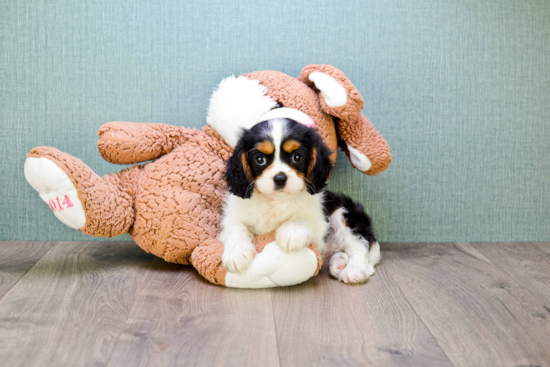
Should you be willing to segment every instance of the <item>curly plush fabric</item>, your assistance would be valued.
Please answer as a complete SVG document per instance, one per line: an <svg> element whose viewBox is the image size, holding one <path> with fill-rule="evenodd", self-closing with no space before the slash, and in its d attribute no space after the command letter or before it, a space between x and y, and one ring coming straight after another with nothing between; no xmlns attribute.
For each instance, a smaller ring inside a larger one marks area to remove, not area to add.
<svg viewBox="0 0 550 367"><path fill-rule="evenodd" d="M126 233L134 222L135 216L132 197L129 193L135 190L136 178L138 167L134 167L116 174L111 178L101 178L80 160L54 148L46 147L38 147L31 150L27 157L45 158L49 159L65 172L77 189L79 199L85 211L87 225L79 230L87 234L102 237L113 237ZM123 185L118 184L119 179L124 181ZM129 185L128 191L121 188Z"/></svg>
<svg viewBox="0 0 550 367"><path fill-rule="evenodd" d="M367 156L373 165L365 173L369 175L375 175L385 170L391 162L392 158L388 144L366 117L360 114L364 104L364 99L342 71L330 65L308 65L302 71L300 76L296 79L278 71L261 71L245 74L249 78L259 80L260 84L267 86L267 93L270 97L284 106L297 109L309 115L315 122L318 130L327 146L333 150L331 157L335 162L338 144L349 157L348 144ZM320 92L308 78L312 72L321 72L334 78L346 91L348 99L346 105L339 107L329 107ZM340 138L339 145L337 138Z"/></svg>
<svg viewBox="0 0 550 367"><path fill-rule="evenodd" d="M87 222L80 230L88 235L110 237L129 232L137 244L146 251L173 263L192 264L209 282L227 286L227 273L222 264L223 245L218 240L226 183L224 179L224 162L232 153L232 149L217 132L207 126L200 130L153 123L109 122L99 129L98 149L103 158L111 163L131 164L154 160L101 178L80 160L54 148L40 147L34 149L28 154L28 158L47 158L62 170L76 189ZM314 122L324 141L333 151L331 158L335 161L339 142L346 153L348 145L356 150L354 154L364 155L372 164L367 174L376 174L384 170L391 161L391 154L386 142L363 115L359 113L363 105L363 98L342 72L330 65L310 65L304 69L298 79L276 71L258 71L244 75L265 87L266 95L285 107L296 109L308 115ZM313 72L321 72L333 78L343 87L347 95L346 105L337 107L329 107L320 92L307 77ZM306 251L301 255L312 266L297 280L283 276L285 284L298 284L317 274L322 262L319 252L314 246L309 246L314 253ZM274 250L274 233L255 237L258 254L263 252L267 245ZM265 250L261 264L269 263L272 252ZM255 267L259 277L269 277L261 268ZM255 282L253 278L249 286L254 287L269 283ZM234 286L247 287L246 278ZM32 172L34 179L40 179L40 170ZM28 167L39 167L39 162ZM281 270L285 264L277 263ZM293 261L303 259L295 257Z"/></svg>
<svg viewBox="0 0 550 367"><path fill-rule="evenodd" d="M101 178L81 161L54 148L42 147L33 149L28 156L48 158L58 165L71 179L77 190L86 214L86 225L81 231L92 236L112 237L129 232L138 245L145 250L170 262L188 264L192 251L201 243L218 235L222 204L227 186L223 177L224 162L230 155L232 150L220 139L218 134L209 127L200 130L156 124L109 123L101 129L101 133L116 131L115 140L107 142L100 140L100 148L103 155L118 163L133 163L151 158L160 152L168 150L173 152L153 162L138 166ZM140 148L159 131L170 132L146 150ZM119 154L125 150L143 152L129 156Z"/></svg>
<svg viewBox="0 0 550 367"><path fill-rule="evenodd" d="M319 98L322 109L328 114L345 121L354 121L362 109L364 104L364 101L361 95L345 75L341 71L330 65L309 65L304 68L297 79L300 81L317 90L313 82L309 81L309 75L314 72L321 72L334 78L338 83L342 85L347 92L348 100L344 106L338 107L329 107L321 93L319 94Z"/></svg>
<svg viewBox="0 0 550 367"><path fill-rule="evenodd" d="M392 160L392 156L389 147L384 139L364 115L359 114L355 121L340 120L338 124L338 131L343 143L346 142L354 147L361 147L362 152L369 158L372 163L372 167L364 173L368 175L375 175L385 170ZM341 148L349 158L350 154L345 144L341 144ZM362 129L357 129L358 125Z"/></svg>
<svg viewBox="0 0 550 367"><path fill-rule="evenodd" d="M305 113L311 117L315 123L318 131L329 148L333 150L331 157L335 162L337 151L337 143L335 127L332 117L323 112L320 105L318 94L312 89L303 83L281 72L273 71L259 71L251 73L245 74L248 78L259 80L260 84L267 86L267 94L274 100L282 104L282 106L299 110Z"/></svg>
<svg viewBox="0 0 550 367"><path fill-rule="evenodd" d="M136 219L130 233L137 244L145 250L170 262L188 264L192 252L201 243L218 236L222 204L226 190L226 184L223 177L224 161L231 155L231 149L223 143L212 129L205 127L202 131L190 130L181 132L185 139L176 134L170 135L174 139L184 139L171 153L143 166L141 174L140 184L134 200ZM165 148L170 143L164 142Z"/></svg>

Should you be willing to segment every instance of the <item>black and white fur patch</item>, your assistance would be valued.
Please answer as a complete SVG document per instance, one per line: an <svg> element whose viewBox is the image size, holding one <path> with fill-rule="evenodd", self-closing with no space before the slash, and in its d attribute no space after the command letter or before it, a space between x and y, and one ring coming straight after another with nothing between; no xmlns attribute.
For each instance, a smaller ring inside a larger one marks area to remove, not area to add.
<svg viewBox="0 0 550 367"><path fill-rule="evenodd" d="M331 152L322 141L322 139L316 131L289 119L274 119L257 124L252 128L244 131L236 146L233 154L226 164L226 179L231 193L242 198L250 198L254 188L267 195L280 190L289 193L296 193L305 187L310 194L320 193L326 186L326 182L333 166L332 162L329 157ZM271 188L272 184L278 181L272 181L277 174L283 174L286 178L285 185ZM271 150L265 149L270 146Z"/></svg>
<svg viewBox="0 0 550 367"><path fill-rule="evenodd" d="M226 163L226 177L229 193L224 209L220 239L224 243L223 264L229 272L243 272L255 258L255 247L252 242L254 236L276 231L276 242L281 249L288 252L302 249L312 243L323 253L326 248L326 236L332 226L329 243L336 253L331 261L331 274L346 283L356 283L364 281L374 272L373 262L379 262L379 247L372 233L370 219L361 206L345 196L335 194L325 190L327 180L333 166L330 156L331 152L323 142L321 136L313 129L286 118L262 122L243 132L230 159Z"/></svg>
<svg viewBox="0 0 550 367"><path fill-rule="evenodd" d="M330 220L331 231L328 241L333 255L330 262L330 272L332 276L346 283L359 283L364 281L374 273L374 266L381 261L380 247L373 233L371 221L362 204L354 202L350 197L344 195L326 191L324 205L325 214Z"/></svg>

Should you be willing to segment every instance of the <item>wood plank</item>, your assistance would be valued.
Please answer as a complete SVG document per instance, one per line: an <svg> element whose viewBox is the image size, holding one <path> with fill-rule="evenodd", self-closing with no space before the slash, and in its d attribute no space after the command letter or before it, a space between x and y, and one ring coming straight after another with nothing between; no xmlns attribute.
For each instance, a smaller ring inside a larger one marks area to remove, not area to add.
<svg viewBox="0 0 550 367"><path fill-rule="evenodd" d="M388 275L386 267L386 260L376 267L376 274L364 285L347 285L330 278L326 261L320 274L315 278L299 286L273 290L273 304L281 362L281 366L304 366L308 365L329 366L357 366L361 365L376 366L451 366L450 362L403 295Z"/></svg>
<svg viewBox="0 0 550 367"><path fill-rule="evenodd" d="M84 366L105 364L125 323L138 290L153 258L132 242L57 242L0 302L0 359L3 366Z"/></svg>
<svg viewBox="0 0 550 367"><path fill-rule="evenodd" d="M524 365L546 365L550 359L550 350L548 342L550 335L550 318L541 317L546 311L543 304L519 283L496 266L480 252L469 244L388 244L385 248L385 256L390 274L455 366Z"/></svg>
<svg viewBox="0 0 550 367"><path fill-rule="evenodd" d="M486 243L474 244L473 246L481 252L502 270L510 275L519 282L544 303L546 312L540 315L550 318L550 243Z"/></svg>
<svg viewBox="0 0 550 367"><path fill-rule="evenodd" d="M26 274L38 260L53 246L54 242L48 241L0 241L0 299L18 282L21 277Z"/></svg>
<svg viewBox="0 0 550 367"><path fill-rule="evenodd" d="M270 295L271 290L246 290L230 289L209 284L192 268L167 263L160 259L155 259L153 265L130 315L125 329L107 366L174 366L178 365L195 366L279 366L277 346Z"/></svg>

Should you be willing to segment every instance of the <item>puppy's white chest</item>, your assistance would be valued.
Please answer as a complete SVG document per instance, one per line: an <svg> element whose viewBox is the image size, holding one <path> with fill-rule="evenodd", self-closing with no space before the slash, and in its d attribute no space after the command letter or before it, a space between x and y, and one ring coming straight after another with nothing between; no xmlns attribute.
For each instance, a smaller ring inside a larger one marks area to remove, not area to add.
<svg viewBox="0 0 550 367"><path fill-rule="evenodd" d="M246 221L247 226L251 229L251 231L257 235L268 233L277 229L281 224L290 220L301 211L300 205L296 203L283 201L283 202L272 201L272 202L257 203L257 207L250 214Z"/></svg>

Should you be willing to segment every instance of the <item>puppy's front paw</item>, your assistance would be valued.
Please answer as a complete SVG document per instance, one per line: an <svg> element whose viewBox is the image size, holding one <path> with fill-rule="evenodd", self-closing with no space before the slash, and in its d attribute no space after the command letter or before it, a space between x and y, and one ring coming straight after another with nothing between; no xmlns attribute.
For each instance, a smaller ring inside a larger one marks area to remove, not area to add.
<svg viewBox="0 0 550 367"><path fill-rule="evenodd" d="M276 242L279 247L284 251L289 252L295 251L307 247L311 242L311 233L308 228L300 224L291 222L286 222L279 227L276 232Z"/></svg>
<svg viewBox="0 0 550 367"><path fill-rule="evenodd" d="M222 256L222 262L227 271L232 272L241 272L247 269L255 258L256 252L255 246L250 242L242 242L232 246L224 246L224 252Z"/></svg>

